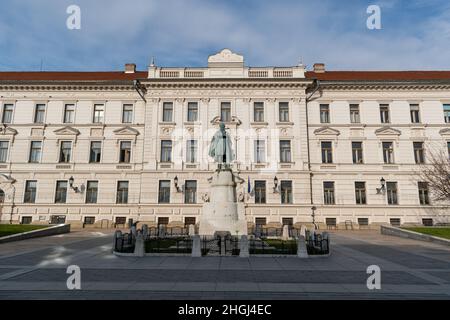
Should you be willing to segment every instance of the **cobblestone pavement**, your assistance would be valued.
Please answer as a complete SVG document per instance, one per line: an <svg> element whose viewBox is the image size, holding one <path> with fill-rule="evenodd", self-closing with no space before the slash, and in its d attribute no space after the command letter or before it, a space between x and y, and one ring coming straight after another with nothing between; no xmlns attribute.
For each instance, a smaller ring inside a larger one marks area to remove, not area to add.
<svg viewBox="0 0 450 320"><path fill-rule="evenodd" d="M51 237L28 240L0 245L0 299L324 299L450 299L450 248L441 245L381 235L376 231L331 231L332 245L332 255L325 258L300 259L291 257L253 257L249 258L227 257L214 257L192 258L184 256L176 257L150 257L140 258L118 257L111 254L112 231L96 230L85 230ZM366 285L368 275L365 271L369 265L378 265L381 269L381 290L369 290ZM78 265L81 269L81 290L68 290L66 284L69 275L65 272L69 265Z"/></svg>

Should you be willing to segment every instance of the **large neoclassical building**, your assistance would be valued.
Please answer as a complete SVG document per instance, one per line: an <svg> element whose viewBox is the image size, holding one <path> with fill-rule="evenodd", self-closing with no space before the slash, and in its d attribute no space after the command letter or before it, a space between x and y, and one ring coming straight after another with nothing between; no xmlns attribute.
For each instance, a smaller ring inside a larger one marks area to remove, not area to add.
<svg viewBox="0 0 450 320"><path fill-rule="evenodd" d="M327 71L323 64L316 64L310 72L302 65L291 67L246 67L242 56L226 49L209 57L207 68L168 68L151 65L147 71L136 71L135 64L126 64L123 72L0 72L0 202L1 223L59 223L64 221L76 225L123 223L130 218L152 224L184 225L198 222L209 191L208 180L215 168L214 160L207 155L210 141L220 122L224 122L233 142L235 157L233 168L245 182L237 187L242 195L248 224L273 225L312 223L367 225L447 222L449 211L445 204L433 202L426 183L420 181L417 172L431 150L450 152L450 71L404 72Z"/></svg>

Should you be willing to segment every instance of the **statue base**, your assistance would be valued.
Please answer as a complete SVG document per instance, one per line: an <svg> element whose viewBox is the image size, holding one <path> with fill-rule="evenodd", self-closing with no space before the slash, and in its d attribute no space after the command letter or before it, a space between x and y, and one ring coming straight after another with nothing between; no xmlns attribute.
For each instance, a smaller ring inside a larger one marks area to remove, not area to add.
<svg viewBox="0 0 450 320"><path fill-rule="evenodd" d="M214 173L211 181L210 190L210 202L205 202L203 206L202 214L199 225L199 235L213 235L217 232L229 232L234 236L247 235L247 223L245 217L244 203L237 201L236 190L236 178L228 164L220 164Z"/></svg>

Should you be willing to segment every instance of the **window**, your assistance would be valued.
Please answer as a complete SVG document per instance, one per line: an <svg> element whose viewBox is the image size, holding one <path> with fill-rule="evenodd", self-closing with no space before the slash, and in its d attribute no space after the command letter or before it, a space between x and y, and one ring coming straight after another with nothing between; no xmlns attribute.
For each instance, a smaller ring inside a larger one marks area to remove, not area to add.
<svg viewBox="0 0 450 320"><path fill-rule="evenodd" d="M101 159L101 153L102 143L99 141L93 141L91 142L90 153L90 163L100 163Z"/></svg>
<svg viewBox="0 0 450 320"><path fill-rule="evenodd" d="M37 104L35 108L34 123L44 123L45 119L45 111L46 105L44 104Z"/></svg>
<svg viewBox="0 0 450 320"><path fill-rule="evenodd" d="M255 224L258 228L258 226L261 227L266 225L267 224L266 219L266 218L257 217L256 219L255 217Z"/></svg>
<svg viewBox="0 0 450 320"><path fill-rule="evenodd" d="M264 120L264 103L262 102L255 102L254 105L254 122L263 122Z"/></svg>
<svg viewBox="0 0 450 320"><path fill-rule="evenodd" d="M329 205L334 205L335 203L335 197L334 182L326 181L324 183L323 181L324 195L324 204Z"/></svg>
<svg viewBox="0 0 450 320"><path fill-rule="evenodd" d="M75 105L73 104L67 104L65 105L64 114L64 123L73 123L74 121Z"/></svg>
<svg viewBox="0 0 450 320"><path fill-rule="evenodd" d="M158 203L170 203L170 180L163 180L159 181L159 188Z"/></svg>
<svg viewBox="0 0 450 320"><path fill-rule="evenodd" d="M172 141L170 140L162 140L161 143L161 162L171 162L172 146Z"/></svg>
<svg viewBox="0 0 450 320"><path fill-rule="evenodd" d="M185 183L185 203L189 204L193 204L196 203L197 187L197 181L193 180L186 180Z"/></svg>
<svg viewBox="0 0 450 320"><path fill-rule="evenodd" d="M410 111L411 123L420 123L420 119L419 106L418 104L410 104Z"/></svg>
<svg viewBox="0 0 450 320"><path fill-rule="evenodd" d="M381 123L388 123L390 122L389 111L389 105L385 104L381 104L380 107L380 119Z"/></svg>
<svg viewBox="0 0 450 320"><path fill-rule="evenodd" d="M32 141L30 147L30 153L29 162L32 163L36 163L40 162L41 156L41 152L42 142L40 141Z"/></svg>
<svg viewBox="0 0 450 320"><path fill-rule="evenodd" d="M332 150L332 142L328 141L322 141L321 143L322 159L322 163L333 163Z"/></svg>
<svg viewBox="0 0 450 320"><path fill-rule="evenodd" d="M94 107L93 123L103 123L104 121L104 105L102 104L95 104Z"/></svg>
<svg viewBox="0 0 450 320"><path fill-rule="evenodd" d="M320 104L320 122L323 123L330 123L330 115L329 104Z"/></svg>
<svg viewBox="0 0 450 320"><path fill-rule="evenodd" d="M280 162L283 163L290 163L291 161L291 141L289 140L280 140Z"/></svg>
<svg viewBox="0 0 450 320"><path fill-rule="evenodd" d="M93 204L97 203L98 187L98 181L88 181L87 184L86 193L86 197L85 202L89 204Z"/></svg>
<svg viewBox="0 0 450 320"><path fill-rule="evenodd" d="M66 203L67 193L67 181L57 181L56 188L55 199L55 203Z"/></svg>
<svg viewBox="0 0 450 320"><path fill-rule="evenodd" d="M230 122L231 120L231 103L229 102L223 102L221 103L220 118L222 122Z"/></svg>
<svg viewBox="0 0 450 320"><path fill-rule="evenodd" d="M281 203L284 204L291 204L293 203L292 192L292 181L281 181L280 191L281 193Z"/></svg>
<svg viewBox="0 0 450 320"><path fill-rule="evenodd" d="M357 104L350 104L350 122L353 123L360 123L360 114L359 105Z"/></svg>
<svg viewBox="0 0 450 320"><path fill-rule="evenodd" d="M162 121L165 122L172 122L173 120L173 103L171 102L164 102L163 105L163 117Z"/></svg>
<svg viewBox="0 0 450 320"><path fill-rule="evenodd" d="M122 123L132 123L133 119L133 105L131 104L125 104L123 105L122 116Z"/></svg>
<svg viewBox="0 0 450 320"><path fill-rule="evenodd" d="M355 194L356 204L363 205L364 205L367 203L366 198L366 191L365 182L355 182Z"/></svg>
<svg viewBox="0 0 450 320"><path fill-rule="evenodd" d="M71 159L72 143L71 141L63 141L61 142L60 151L60 155L59 162L62 163L69 163Z"/></svg>
<svg viewBox="0 0 450 320"><path fill-rule="evenodd" d="M131 141L121 141L120 144L120 157L119 161L122 163L130 163L131 159Z"/></svg>
<svg viewBox="0 0 450 320"><path fill-rule="evenodd" d="M12 118L14 106L13 104L4 104L3 108L3 112L2 121L4 123L12 123Z"/></svg>
<svg viewBox="0 0 450 320"><path fill-rule="evenodd" d="M255 189L254 187L255 195L255 203L259 204L263 204L266 203L266 181L255 181Z"/></svg>
<svg viewBox="0 0 450 320"><path fill-rule="evenodd" d="M398 203L398 199L397 182L387 182L387 194L388 204L391 205L397 205Z"/></svg>
<svg viewBox="0 0 450 320"><path fill-rule="evenodd" d="M188 108L187 121L189 122L193 122L198 121L198 103L196 102L189 102L188 104Z"/></svg>
<svg viewBox="0 0 450 320"><path fill-rule="evenodd" d="M196 223L196 218L194 217L185 217L184 222L186 223L184 223L187 228L190 225L195 225Z"/></svg>
<svg viewBox="0 0 450 320"><path fill-rule="evenodd" d="M88 216L84 217L84 224L87 225L93 225L95 222L95 217L93 216Z"/></svg>
<svg viewBox="0 0 450 320"><path fill-rule="evenodd" d="M352 142L352 155L353 163L356 164L362 164L363 162L363 151L362 142Z"/></svg>
<svg viewBox="0 0 450 320"><path fill-rule="evenodd" d="M167 226L169 223L169 218L167 217L158 217L157 223L159 228L159 226Z"/></svg>
<svg viewBox="0 0 450 320"><path fill-rule="evenodd" d="M390 218L390 222L391 226L398 227L400 227L401 223L401 222L400 218Z"/></svg>
<svg viewBox="0 0 450 320"><path fill-rule="evenodd" d="M35 180L27 180L25 186L24 199L24 203L35 203L36 197L36 193L37 181Z"/></svg>
<svg viewBox="0 0 450 320"><path fill-rule="evenodd" d="M196 163L197 161L197 151L198 149L197 144L197 140L187 140L187 148L186 161L189 163Z"/></svg>
<svg viewBox="0 0 450 320"><path fill-rule="evenodd" d="M390 164L394 163L393 144L392 142L384 142L382 143L383 151L383 155L384 163L389 164Z"/></svg>
<svg viewBox="0 0 450 320"><path fill-rule="evenodd" d="M32 222L32 217L30 216L24 216L22 217L21 218L21 224L31 224Z"/></svg>
<svg viewBox="0 0 450 320"><path fill-rule="evenodd" d="M432 227L433 225L433 219L431 218L424 218L422 219L422 223L425 227L426 226Z"/></svg>
<svg viewBox="0 0 450 320"><path fill-rule="evenodd" d="M128 202L128 194L129 182L127 181L118 181L117 186L117 190L116 203L119 204L127 204Z"/></svg>
<svg viewBox="0 0 450 320"><path fill-rule="evenodd" d="M450 123L450 104L444 104L443 107L444 113L444 117L445 123ZM11 113L12 115L12 110ZM3 122L5 122L4 120Z"/></svg>
<svg viewBox="0 0 450 320"><path fill-rule="evenodd" d="M284 226L286 225L290 227L293 227L293 218L282 218L282 225Z"/></svg>
<svg viewBox="0 0 450 320"><path fill-rule="evenodd" d="M280 102L279 105L279 121L282 122L289 122L289 103L287 102Z"/></svg>
<svg viewBox="0 0 450 320"><path fill-rule="evenodd" d="M430 203L429 196L429 192L428 183L426 182L418 182L419 200L421 205L429 205Z"/></svg>
<svg viewBox="0 0 450 320"><path fill-rule="evenodd" d="M5 163L7 160L9 146L9 142L7 141L0 141L0 163Z"/></svg>
<svg viewBox="0 0 450 320"><path fill-rule="evenodd" d="M361 226L368 226L369 224L369 219L367 218L358 218L358 225Z"/></svg>
<svg viewBox="0 0 450 320"><path fill-rule="evenodd" d="M416 164L423 164L425 161L424 155L424 151L423 142L413 142L414 155Z"/></svg>
<svg viewBox="0 0 450 320"><path fill-rule="evenodd" d="M256 163L263 163L266 161L265 152L265 140L255 140L254 149L255 147L254 159Z"/></svg>

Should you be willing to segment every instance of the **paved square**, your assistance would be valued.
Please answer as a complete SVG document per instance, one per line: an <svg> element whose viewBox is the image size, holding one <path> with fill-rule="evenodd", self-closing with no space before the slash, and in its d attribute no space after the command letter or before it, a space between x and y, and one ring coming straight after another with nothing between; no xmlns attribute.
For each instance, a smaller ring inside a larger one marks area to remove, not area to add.
<svg viewBox="0 0 450 320"><path fill-rule="evenodd" d="M440 245L380 235L378 231L332 231L332 255L326 258L299 259L291 257L253 257L246 259L235 257L213 257L193 258L184 256L176 257L156 257L134 258L117 257L111 254L112 231L74 231L69 234L5 244L0 244L0 299L297 299L450 299L450 248ZM381 290L369 291L366 286L367 277L366 270L368 266L376 264L381 268ZM81 291L67 290L66 281L69 276L66 271L68 265L78 265L81 269Z"/></svg>

